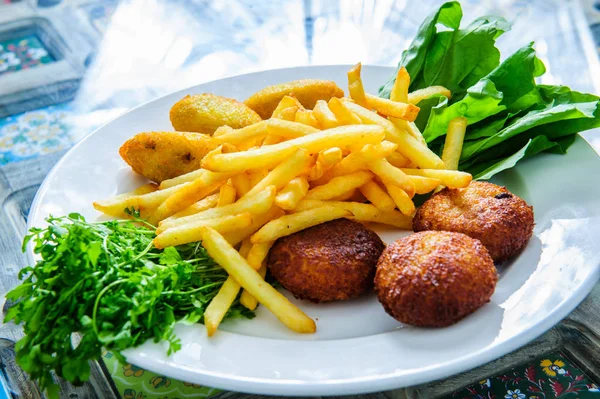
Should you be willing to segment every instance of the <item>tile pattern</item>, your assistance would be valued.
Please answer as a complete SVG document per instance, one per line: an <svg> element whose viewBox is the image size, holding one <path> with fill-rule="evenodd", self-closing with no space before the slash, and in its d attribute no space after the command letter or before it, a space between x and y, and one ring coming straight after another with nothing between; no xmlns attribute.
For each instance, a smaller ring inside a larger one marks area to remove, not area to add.
<svg viewBox="0 0 600 399"><path fill-rule="evenodd" d="M39 37L35 35L28 35L23 37L0 42L0 75L27 69L33 68L37 66L54 62L55 60L45 47Z"/></svg>

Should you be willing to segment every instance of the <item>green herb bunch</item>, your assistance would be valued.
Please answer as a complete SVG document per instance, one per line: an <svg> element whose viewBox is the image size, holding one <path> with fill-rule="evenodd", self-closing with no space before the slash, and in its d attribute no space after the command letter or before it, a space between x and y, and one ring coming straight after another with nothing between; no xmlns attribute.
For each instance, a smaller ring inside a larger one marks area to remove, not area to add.
<svg viewBox="0 0 600 399"><path fill-rule="evenodd" d="M161 250L154 247L152 241L155 236L155 228L138 218L136 222L126 221L88 222L79 213L62 217L49 217L47 228L33 228L24 240L23 251L30 240L34 245L34 253L42 258L35 266L24 268L18 277L25 280L8 294L7 298L17 302L7 313L6 321L23 323L25 335L16 345L17 363L45 388L52 384L51 371L77 385L88 380L90 373L89 360L100 358L102 348L112 351L124 361L120 351L137 346L150 339L156 342L163 340L169 343L169 355L181 348L180 342L174 333L174 324L181 320L192 323L201 322L204 311L227 277L227 273L209 257L201 245L196 243ZM226 317L251 317L255 315L236 301ZM81 339L76 345L74 334L78 334ZM133 217L140 215L130 211Z"/></svg>

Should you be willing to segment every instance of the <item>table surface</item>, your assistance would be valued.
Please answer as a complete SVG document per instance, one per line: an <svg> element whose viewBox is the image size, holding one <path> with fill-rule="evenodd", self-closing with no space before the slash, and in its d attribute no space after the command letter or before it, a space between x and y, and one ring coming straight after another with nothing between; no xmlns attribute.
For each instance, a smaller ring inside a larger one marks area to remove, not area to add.
<svg viewBox="0 0 600 399"><path fill-rule="evenodd" d="M60 153L101 125L134 106L175 90L224 77L255 71L304 65L351 64L361 61L365 64L396 65L424 17L442 1L374 0L335 1L321 0L294 0L279 2L249 0L198 2L173 1L59 0L0 0L0 164L7 180L23 178L23 171L29 171L32 187L39 184ZM464 0L465 22L483 14L501 15L514 22L512 31L499 39L499 47L504 52L510 52L535 39L538 54L549 68L543 83L568 85L577 90L600 93L600 65L597 52L600 41L600 6L596 1L530 0ZM582 391L597 392L598 386L563 353L553 352L516 368L484 379L449 396L459 398L493 398L558 397L562 394L557 386L577 386ZM128 399L194 397L212 396L217 390L176 381L130 365L119 364L111 353L106 353L102 358L120 396ZM592 132L583 136L600 152L600 138ZM537 390L527 383L529 375L539 375ZM0 281L3 294L15 282ZM30 201L35 191L31 189L25 202Z"/></svg>

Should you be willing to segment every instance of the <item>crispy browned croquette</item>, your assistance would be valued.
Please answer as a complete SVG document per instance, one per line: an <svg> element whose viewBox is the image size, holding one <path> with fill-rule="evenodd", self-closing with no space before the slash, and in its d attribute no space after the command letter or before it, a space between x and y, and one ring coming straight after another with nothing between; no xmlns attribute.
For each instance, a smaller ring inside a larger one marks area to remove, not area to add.
<svg viewBox="0 0 600 399"><path fill-rule="evenodd" d="M125 162L129 164L135 172L157 183L199 169L203 157L210 151L216 148L220 144L209 136L203 134L182 132L144 132L136 135L124 143L120 148L119 153Z"/></svg>
<svg viewBox="0 0 600 399"><path fill-rule="evenodd" d="M234 99L223 97L208 93L196 95L189 95L174 104L170 111L170 119L173 126L177 131L206 133L211 135L218 127L226 125L235 129L240 128L260 122L261 118L257 113L244 104Z"/></svg>
<svg viewBox="0 0 600 399"><path fill-rule="evenodd" d="M283 97L289 95L296 97L301 104L308 109L312 109L318 100L323 100L328 101L333 97L343 97L344 93L342 89L338 87L335 82L326 80L308 79L303 79L274 85L266 87L250 96L245 102L246 105L258 113L263 119L267 119L271 117L273 112Z"/></svg>
<svg viewBox="0 0 600 399"><path fill-rule="evenodd" d="M315 226L277 240L270 252L268 260L268 266L271 273L283 287L290 291L297 298L317 302L325 302L350 299L372 290L376 263L385 246L377 234L358 223L347 219L339 219Z"/></svg>
<svg viewBox="0 0 600 399"><path fill-rule="evenodd" d="M483 245L477 240L460 233L437 231L428 231L418 233L399 239L384 250L378 262L375 280L375 291L386 312L400 322L422 327L444 327L455 323L487 303L494 292L497 281L497 273L492 259Z"/></svg>
<svg viewBox="0 0 600 399"><path fill-rule="evenodd" d="M447 188L434 195L419 208L413 220L413 231L438 230L461 232L479 240L485 245L495 262L501 262L517 254L526 245L532 234L534 225L534 219L533 208L526 203L523 199L509 192L506 188L488 182L473 181L468 187L459 189L451 189Z"/></svg>

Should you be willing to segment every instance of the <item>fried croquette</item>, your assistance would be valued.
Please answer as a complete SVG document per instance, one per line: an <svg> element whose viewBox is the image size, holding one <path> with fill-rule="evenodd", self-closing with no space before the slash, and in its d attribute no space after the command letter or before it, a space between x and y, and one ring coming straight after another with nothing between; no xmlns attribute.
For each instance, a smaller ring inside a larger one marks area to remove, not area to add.
<svg viewBox="0 0 600 399"><path fill-rule="evenodd" d="M246 105L255 111L264 119L270 118L282 98L287 95L292 95L305 107L312 110L318 100L323 100L328 101L333 97L343 97L344 93L342 89L337 86L335 82L326 80L305 79L269 86L251 95L245 102Z"/></svg>
<svg viewBox="0 0 600 399"><path fill-rule="evenodd" d="M199 169L203 157L210 151L216 148L220 144L209 136L203 134L183 132L144 132L136 135L121 146L119 153L124 161L128 163L135 172L157 183Z"/></svg>
<svg viewBox="0 0 600 399"><path fill-rule="evenodd" d="M425 231L401 238L386 248L379 259L375 279L375 291L386 312L400 322L422 327L444 327L455 323L487 303L494 292L497 281L497 274L493 261L485 247L477 240L460 233L436 231Z"/></svg>
<svg viewBox="0 0 600 399"><path fill-rule="evenodd" d="M262 119L257 113L244 104L236 100L215 95L208 93L197 95L188 95L176 103L170 110L170 119L173 126L177 131L191 132L196 132L208 134L212 134L218 127L226 125L236 129L260 122Z"/></svg>
<svg viewBox="0 0 600 399"><path fill-rule="evenodd" d="M309 300L316 303L350 299L358 296L372 289L376 263L385 246L377 234L358 223L347 219L339 219L312 227L286 237L277 240L270 252L268 260L268 266L271 273L283 287L290 291L296 298Z"/></svg>
<svg viewBox="0 0 600 399"><path fill-rule="evenodd" d="M459 189L453 189L447 188L434 195L419 208L413 220L413 231L438 230L461 232L481 241L488 250L495 262L501 262L515 255L526 245L532 234L534 225L534 218L533 209L521 198L509 192L506 188L488 182L472 181L468 187Z"/></svg>

